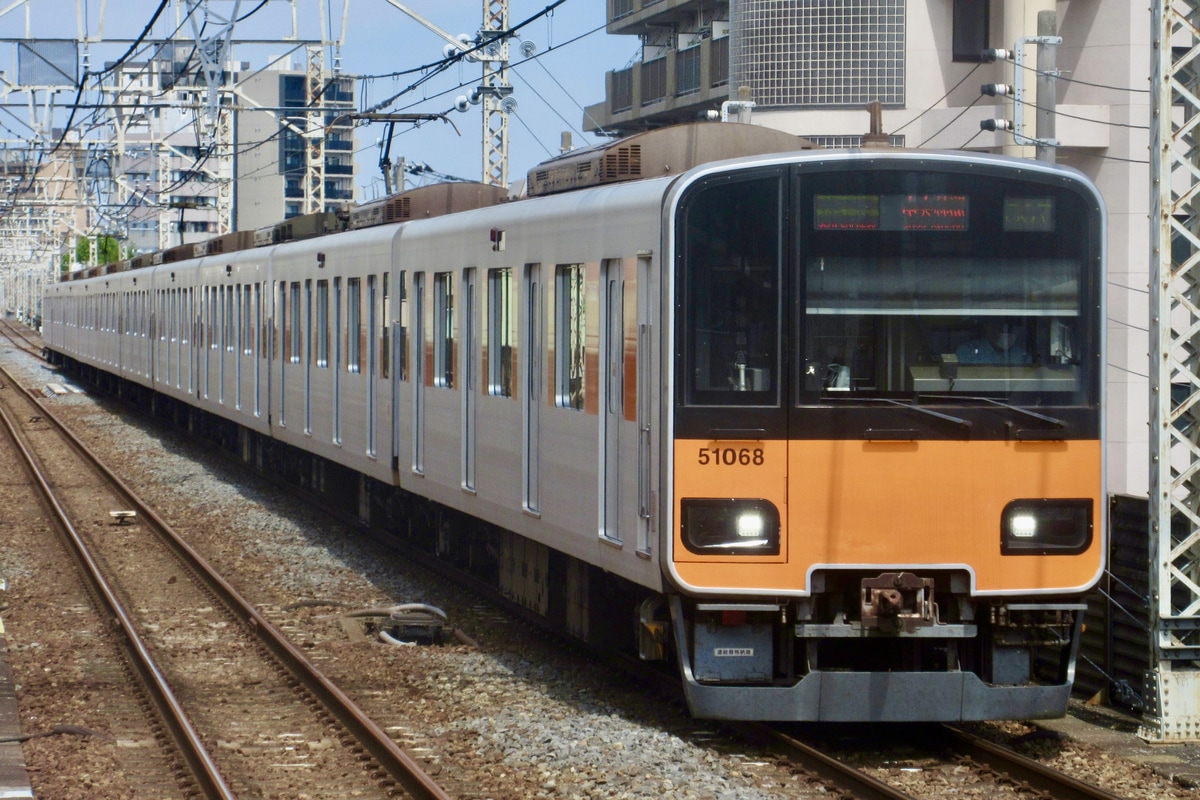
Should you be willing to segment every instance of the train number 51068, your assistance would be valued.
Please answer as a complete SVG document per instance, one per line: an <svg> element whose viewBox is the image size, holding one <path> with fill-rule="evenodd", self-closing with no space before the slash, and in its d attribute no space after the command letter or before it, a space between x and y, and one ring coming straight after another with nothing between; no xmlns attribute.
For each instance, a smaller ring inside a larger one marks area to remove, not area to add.
<svg viewBox="0 0 1200 800"><path fill-rule="evenodd" d="M760 466L765 463L764 449L744 447L740 448L728 447L714 447L712 448L699 448L698 463L702 465L725 466L747 466L751 465Z"/></svg>

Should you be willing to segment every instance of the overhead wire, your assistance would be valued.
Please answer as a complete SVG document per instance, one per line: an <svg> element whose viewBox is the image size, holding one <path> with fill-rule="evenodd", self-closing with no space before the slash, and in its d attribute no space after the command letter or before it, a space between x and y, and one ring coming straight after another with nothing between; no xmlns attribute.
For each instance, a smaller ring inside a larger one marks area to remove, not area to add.
<svg viewBox="0 0 1200 800"><path fill-rule="evenodd" d="M149 21L144 27L142 31L122 56L103 70L93 74L97 77L102 77L110 72L114 71L124 65L129 57L134 53L149 33L168 4L170 0L162 0Z"/></svg>
<svg viewBox="0 0 1200 800"><path fill-rule="evenodd" d="M973 100L971 104L961 109L957 115L918 145L918 148L923 147L960 119L965 113L976 105L982 97L982 95Z"/></svg>
<svg viewBox="0 0 1200 800"><path fill-rule="evenodd" d="M413 69L378 75L358 76L363 79L374 79L388 77L398 77L428 70L434 70L401 91L365 110L365 113L376 112L386 107L402 96L418 87L433 77L488 46L488 42L480 41L473 46L452 54L440 60ZM507 36L512 36L538 19L552 14L555 9L564 4L568 0L554 0L556 1L506 31Z"/></svg>
<svg viewBox="0 0 1200 800"><path fill-rule="evenodd" d="M930 112L945 100L979 69L981 65L977 63L971 70L942 96L925 108L922 112L911 119L903 125L891 132L893 135L898 133L906 128Z"/></svg>
<svg viewBox="0 0 1200 800"><path fill-rule="evenodd" d="M546 152L548 156L553 157L554 153L540 140L525 121L517 113L513 112L510 116L516 117L518 121L530 135L542 148Z"/></svg>
<svg viewBox="0 0 1200 800"><path fill-rule="evenodd" d="M517 73L513 69L513 73L524 82L525 86L539 99L572 131L581 135L586 135L580 131L557 110L525 77ZM536 139L536 134L526 126L526 128L532 136Z"/></svg>
<svg viewBox="0 0 1200 800"><path fill-rule="evenodd" d="M510 65L510 70L533 61L538 61L552 52L575 43L606 28L601 25L577 36L539 52L515 63ZM454 93L471 85L474 81L469 82L460 82L437 93L400 107L396 110L402 112L410 110L433 99ZM413 131L421 125L415 125L411 127L396 133L396 136ZM446 113L454 109L453 105L445 111Z"/></svg>

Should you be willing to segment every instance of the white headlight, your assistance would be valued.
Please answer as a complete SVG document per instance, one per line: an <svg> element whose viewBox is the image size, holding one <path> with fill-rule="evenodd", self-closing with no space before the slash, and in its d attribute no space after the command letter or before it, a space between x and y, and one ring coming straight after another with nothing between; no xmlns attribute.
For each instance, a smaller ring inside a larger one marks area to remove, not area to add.
<svg viewBox="0 0 1200 800"><path fill-rule="evenodd" d="M1025 539L1034 537L1037 532L1037 518L1032 514L1026 513L1014 514L1010 519L1010 532L1013 537Z"/></svg>
<svg viewBox="0 0 1200 800"><path fill-rule="evenodd" d="M757 511L748 511L739 515L737 519L737 535L741 538L758 538L762 536L764 529L764 521L761 513Z"/></svg>

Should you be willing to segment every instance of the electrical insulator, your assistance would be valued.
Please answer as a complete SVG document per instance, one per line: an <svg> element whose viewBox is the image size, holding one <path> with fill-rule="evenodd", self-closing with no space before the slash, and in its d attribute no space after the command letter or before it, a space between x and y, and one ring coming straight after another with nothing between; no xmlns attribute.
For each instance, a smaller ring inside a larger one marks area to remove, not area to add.
<svg viewBox="0 0 1200 800"><path fill-rule="evenodd" d="M991 63L997 61L1004 61L1013 60L1014 56L1013 51L1002 49L986 49L981 52L981 58L983 63Z"/></svg>
<svg viewBox="0 0 1200 800"><path fill-rule="evenodd" d="M980 121L980 129L986 131L1013 131L1014 127L1011 121L1002 119L985 119Z"/></svg>
<svg viewBox="0 0 1200 800"><path fill-rule="evenodd" d="M982 95L991 96L1013 96L1013 86L1006 84L982 84L980 90Z"/></svg>

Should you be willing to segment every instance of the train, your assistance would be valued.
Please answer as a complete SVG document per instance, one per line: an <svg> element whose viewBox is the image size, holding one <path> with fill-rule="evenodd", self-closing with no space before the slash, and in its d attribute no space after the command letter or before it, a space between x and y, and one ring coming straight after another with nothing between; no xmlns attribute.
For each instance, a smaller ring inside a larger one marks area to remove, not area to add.
<svg viewBox="0 0 1200 800"><path fill-rule="evenodd" d="M697 122L650 131L553 158L531 170L522 197L476 183L425 186L342 213L321 213L72 274L44 291L43 336L49 360L212 439L263 470L296 483L496 586L504 595L582 639L676 665L690 711L697 718L839 722L1029 719L1062 716L1069 700L1088 593L1105 569L1104 412L1105 210L1097 188L1073 168L989 154L877 148L827 149L763 126Z"/></svg>

